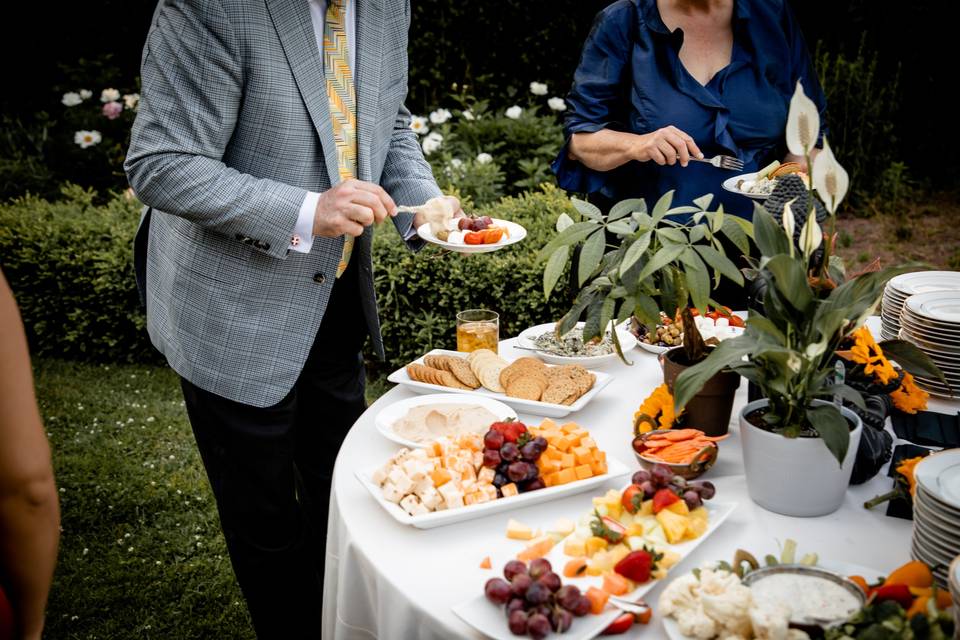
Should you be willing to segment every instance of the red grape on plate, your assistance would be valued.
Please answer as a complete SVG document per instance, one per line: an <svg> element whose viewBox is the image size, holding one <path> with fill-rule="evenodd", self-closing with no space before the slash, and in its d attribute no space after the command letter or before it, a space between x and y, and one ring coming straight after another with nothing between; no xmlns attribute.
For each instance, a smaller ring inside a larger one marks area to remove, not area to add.
<svg viewBox="0 0 960 640"><path fill-rule="evenodd" d="M528 617L526 612L520 608L511 612L508 619L508 625L511 632L515 635L525 635L528 630Z"/></svg>
<svg viewBox="0 0 960 640"><path fill-rule="evenodd" d="M527 631L534 640L540 640L549 635L552 629L550 622L546 616L538 613L529 617L527 621Z"/></svg>
<svg viewBox="0 0 960 640"><path fill-rule="evenodd" d="M525 563L519 560L510 560L505 565L503 570L504 576L508 581L512 581L515 576L519 574L527 574L527 567Z"/></svg>
<svg viewBox="0 0 960 640"><path fill-rule="evenodd" d="M499 604L505 604L510 598L512 594L510 584L501 578L491 578L485 585L485 596L492 602Z"/></svg>

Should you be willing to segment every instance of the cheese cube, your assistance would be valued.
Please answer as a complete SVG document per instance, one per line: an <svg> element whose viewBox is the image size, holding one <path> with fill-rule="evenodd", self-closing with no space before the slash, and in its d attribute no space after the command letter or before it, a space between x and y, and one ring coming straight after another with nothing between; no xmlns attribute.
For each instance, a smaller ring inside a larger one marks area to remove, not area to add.
<svg viewBox="0 0 960 640"><path fill-rule="evenodd" d="M413 487L413 482L400 467L395 467L388 476L391 483L404 495L411 492Z"/></svg>
<svg viewBox="0 0 960 640"><path fill-rule="evenodd" d="M565 433L570 433L578 429L579 425L574 422L569 422L561 425L560 429Z"/></svg>
<svg viewBox="0 0 960 640"><path fill-rule="evenodd" d="M408 514L415 515L416 507L420 507L422 510L422 505L420 501L416 496L411 494L402 499L399 504Z"/></svg>
<svg viewBox="0 0 960 640"><path fill-rule="evenodd" d="M409 456L403 463L402 467L407 476L415 483L424 478L425 474L424 465L418 460Z"/></svg>
<svg viewBox="0 0 960 640"><path fill-rule="evenodd" d="M431 472L430 476L433 481L434 486L440 487L450 481L452 477L450 471L440 468L442 469L437 469Z"/></svg>
<svg viewBox="0 0 960 640"><path fill-rule="evenodd" d="M509 539L525 540L531 540L534 536L533 530L528 526L513 519L508 520L506 535Z"/></svg>
<svg viewBox="0 0 960 640"><path fill-rule="evenodd" d="M570 453L564 453L561 458L560 465L561 469L570 469L576 465L576 459L574 454Z"/></svg>
<svg viewBox="0 0 960 640"><path fill-rule="evenodd" d="M569 536L565 542L563 550L565 555L575 557L579 557L587 555L586 552L586 544L584 539L579 537Z"/></svg>
<svg viewBox="0 0 960 640"><path fill-rule="evenodd" d="M431 443L427 446L427 450L428 456L433 457L443 457L443 448L440 442L435 441Z"/></svg>
<svg viewBox="0 0 960 640"><path fill-rule="evenodd" d="M574 470L571 464L571 468L566 468L560 471L558 475L558 480L557 484L565 484L576 480L576 475Z"/></svg>
<svg viewBox="0 0 960 640"><path fill-rule="evenodd" d="M514 483L510 483L501 487L501 492L504 497L508 497L518 495L519 491L517 485Z"/></svg>
<svg viewBox="0 0 960 640"><path fill-rule="evenodd" d="M438 488L438 492L445 501L449 502L458 497L462 499L463 492L458 482L449 482Z"/></svg>
<svg viewBox="0 0 960 640"><path fill-rule="evenodd" d="M492 484L495 476L495 470L491 468L486 467L482 467L477 475L477 482L480 484Z"/></svg>
<svg viewBox="0 0 960 640"><path fill-rule="evenodd" d="M490 501L498 499L497 488L491 484L479 485L479 491L484 495L486 499L485 501Z"/></svg>
<svg viewBox="0 0 960 640"><path fill-rule="evenodd" d="M573 453L575 457L577 465L587 464L594 459L589 449L581 446L573 448Z"/></svg>
<svg viewBox="0 0 960 640"><path fill-rule="evenodd" d="M388 476L388 469L383 467L375 470L372 475L372 482L381 487L386 480Z"/></svg>
<svg viewBox="0 0 960 640"><path fill-rule="evenodd" d="M419 496L426 492L434 489L434 485L431 476L425 476L415 483L412 492L413 493Z"/></svg>
<svg viewBox="0 0 960 640"><path fill-rule="evenodd" d="M560 483L559 480L560 472L554 472L542 477L544 480L544 484L548 487L554 486Z"/></svg>
<svg viewBox="0 0 960 640"><path fill-rule="evenodd" d="M443 458L443 466L448 469L453 469L458 463L460 459L452 455L448 455Z"/></svg>
<svg viewBox="0 0 960 640"><path fill-rule="evenodd" d="M474 468L478 469L483 466L483 455L482 451L475 451L471 461Z"/></svg>
<svg viewBox="0 0 960 640"><path fill-rule="evenodd" d="M558 426L556 422L549 418L544 418L538 428L541 430L547 430L556 429Z"/></svg>
<svg viewBox="0 0 960 640"><path fill-rule="evenodd" d="M427 510L435 510L437 506L441 501L441 497L435 488L431 487L419 495L421 502Z"/></svg>
<svg viewBox="0 0 960 640"><path fill-rule="evenodd" d="M404 495L404 494L400 492L394 484L388 480L382 487L382 492L384 499L395 504L399 504Z"/></svg>
<svg viewBox="0 0 960 640"><path fill-rule="evenodd" d="M419 448L414 450L413 450L408 454L408 458L410 459L422 461L426 460L428 457L426 450Z"/></svg>
<svg viewBox="0 0 960 640"><path fill-rule="evenodd" d="M580 446L590 449L596 449L596 444L592 437L583 437L580 442Z"/></svg>
<svg viewBox="0 0 960 640"><path fill-rule="evenodd" d="M477 489L477 485L475 480L467 478L460 481L460 487L464 493L469 493Z"/></svg>
<svg viewBox="0 0 960 640"><path fill-rule="evenodd" d="M477 496L476 501L478 504L488 502L497 498L495 492L492 498L487 492L481 489L474 494ZM488 486L492 487L492 485L484 485Z"/></svg>
<svg viewBox="0 0 960 640"><path fill-rule="evenodd" d="M476 504L480 495L481 494L475 491L465 494L463 501L465 506L470 506L468 505Z"/></svg>
<svg viewBox="0 0 960 640"><path fill-rule="evenodd" d="M587 463L579 466L575 467L574 471L577 479L583 479L590 478L593 474L591 467Z"/></svg>
<svg viewBox="0 0 960 640"><path fill-rule="evenodd" d="M462 493L460 493L451 496L445 499L444 503L448 509L452 509L459 508L464 506L464 497Z"/></svg>
<svg viewBox="0 0 960 640"><path fill-rule="evenodd" d="M466 464L461 466L459 470L460 470L463 481L464 480L476 481L477 477L477 474L474 468L471 464Z"/></svg>
<svg viewBox="0 0 960 640"><path fill-rule="evenodd" d="M563 452L567 452L574 444L573 439L568 436L570 435L564 435L556 440L556 446L559 450Z"/></svg>

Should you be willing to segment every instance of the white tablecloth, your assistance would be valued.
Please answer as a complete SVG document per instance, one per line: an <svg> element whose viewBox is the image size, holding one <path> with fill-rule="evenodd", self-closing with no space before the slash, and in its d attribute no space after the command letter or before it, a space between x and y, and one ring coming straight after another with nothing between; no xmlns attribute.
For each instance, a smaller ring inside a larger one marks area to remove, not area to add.
<svg viewBox="0 0 960 640"><path fill-rule="evenodd" d="M452 613L451 607L481 593L486 580L499 572L479 569L479 562L504 540L506 524L510 516L536 527L547 528L562 516L575 521L589 506L590 497L620 486L628 479L613 480L600 489L548 503L430 530L420 530L400 524L386 514L354 476L355 470L381 465L399 446L383 438L375 429L374 416L387 405L415 394L397 386L372 405L351 430L337 459L331 498L324 592L323 639L342 640L357 638L483 638ZM850 488L839 511L821 518L793 518L771 513L754 504L747 495L737 421L738 412L746 401L747 387L745 381L738 390L731 421L731 437L722 442L718 462L704 477L717 485L716 501L739 503L731 517L672 573L676 576L708 560L731 559L736 548L776 553L778 543L790 537L798 541L800 553L817 552L823 560L863 565L884 573L909 560L911 521L885 517L885 507L864 510L864 501L891 488L891 481L883 472L865 484ZM633 367L617 362L603 369L616 377L585 409L568 417L588 429L601 448L632 468L639 468L631 448L632 416L641 401L663 380L655 355L637 349L628 354ZM630 637L665 638L658 615L650 625L633 627ZM955 414L959 402L931 401L930 409ZM509 340L501 343L500 353L508 359L522 355ZM659 585L647 599L654 604L663 585ZM521 420L537 422L533 416L520 414Z"/></svg>

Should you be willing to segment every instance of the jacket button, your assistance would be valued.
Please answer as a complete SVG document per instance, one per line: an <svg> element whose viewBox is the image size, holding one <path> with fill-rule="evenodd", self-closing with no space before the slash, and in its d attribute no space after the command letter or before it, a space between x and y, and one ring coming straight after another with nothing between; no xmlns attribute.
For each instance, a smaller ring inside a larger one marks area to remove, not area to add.
<svg viewBox="0 0 960 640"><path fill-rule="evenodd" d="M317 272L313 277L313 279L316 283L323 284L325 281L325 276L323 273Z"/></svg>
<svg viewBox="0 0 960 640"><path fill-rule="evenodd" d="M243 241L244 240L244 236L242 234L238 233L235 235L235 239L239 241Z"/></svg>
<svg viewBox="0 0 960 640"><path fill-rule="evenodd" d="M261 249L264 251L269 251L270 245L269 243L265 242L263 242L261 246Z"/></svg>

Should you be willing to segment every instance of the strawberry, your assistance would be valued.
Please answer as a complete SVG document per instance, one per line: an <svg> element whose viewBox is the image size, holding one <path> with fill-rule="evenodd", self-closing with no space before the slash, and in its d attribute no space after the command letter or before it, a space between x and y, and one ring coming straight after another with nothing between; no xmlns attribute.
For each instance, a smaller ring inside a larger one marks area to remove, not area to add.
<svg viewBox="0 0 960 640"><path fill-rule="evenodd" d="M490 425L490 429L501 433L505 433L507 428L512 424L516 422L513 418L508 418L507 420L503 421L496 422Z"/></svg>
<svg viewBox="0 0 960 640"><path fill-rule="evenodd" d="M654 494L653 501L653 511L655 514L668 507L672 504L679 501L680 499L673 490L664 488L665 489L660 489Z"/></svg>
<svg viewBox="0 0 960 640"><path fill-rule="evenodd" d="M624 508L631 514L636 513L641 507L644 497L644 493L637 484L632 484L624 490L622 497L622 503Z"/></svg>
<svg viewBox="0 0 960 640"><path fill-rule="evenodd" d="M595 511L593 520L590 525L593 535L603 538L613 545L621 542L626 532L626 528L619 522L606 516L600 516L599 512Z"/></svg>
<svg viewBox="0 0 960 640"><path fill-rule="evenodd" d="M512 422L507 424L507 426L503 433L505 441L516 443L522 435L528 433L525 425L519 422Z"/></svg>
<svg viewBox="0 0 960 640"><path fill-rule="evenodd" d="M641 584L649 581L652 572L656 567L656 563L663 556L652 551L645 546L644 549L632 551L615 565L614 570L616 573L628 579Z"/></svg>

